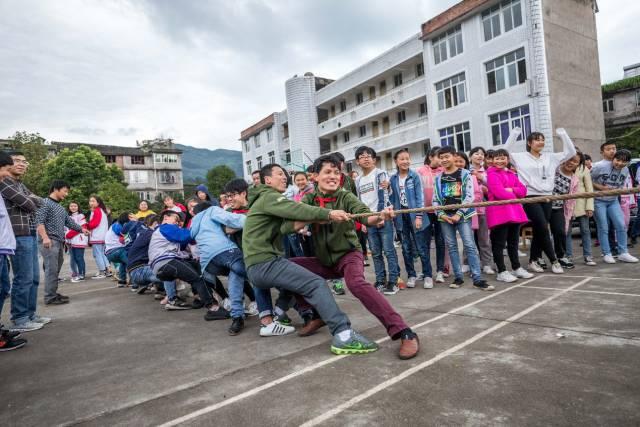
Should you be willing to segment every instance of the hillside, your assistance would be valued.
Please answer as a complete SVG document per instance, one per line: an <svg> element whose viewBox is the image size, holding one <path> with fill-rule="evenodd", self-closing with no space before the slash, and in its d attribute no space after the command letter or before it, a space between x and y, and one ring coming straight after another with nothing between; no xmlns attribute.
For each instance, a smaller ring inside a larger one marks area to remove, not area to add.
<svg viewBox="0 0 640 427"><path fill-rule="evenodd" d="M208 170L216 166L224 164L230 167L236 174L236 176L242 176L242 155L241 151L222 149L208 150L210 149L198 148L179 144L175 144L175 147L183 151L182 160L183 178L187 181L197 178L205 178Z"/></svg>

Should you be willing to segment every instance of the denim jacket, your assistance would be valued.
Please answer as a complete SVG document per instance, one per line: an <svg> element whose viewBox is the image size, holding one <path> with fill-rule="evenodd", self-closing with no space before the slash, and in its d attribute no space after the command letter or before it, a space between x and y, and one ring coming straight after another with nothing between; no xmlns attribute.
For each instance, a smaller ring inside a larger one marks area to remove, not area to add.
<svg viewBox="0 0 640 427"><path fill-rule="evenodd" d="M405 183L405 192L407 200L407 204L409 209L425 207L424 196L421 179L417 172L410 168ZM397 173L390 178L390 183L392 190L390 200L395 211L401 209L400 200L400 187L399 183L400 179ZM417 218L422 218L422 226L420 231L424 230L430 223L427 215L423 215L423 213L412 213L410 215L412 224L415 228L415 223ZM394 223L397 231L401 232L404 226L403 216L399 215L394 218Z"/></svg>

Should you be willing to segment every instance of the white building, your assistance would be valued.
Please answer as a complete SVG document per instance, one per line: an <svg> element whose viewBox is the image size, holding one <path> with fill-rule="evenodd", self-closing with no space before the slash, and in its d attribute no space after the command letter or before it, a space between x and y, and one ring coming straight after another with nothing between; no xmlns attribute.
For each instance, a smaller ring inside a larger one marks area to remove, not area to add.
<svg viewBox="0 0 640 427"><path fill-rule="evenodd" d="M392 154L401 148L408 148L415 166L421 164L430 146L452 145L458 149L466 151L475 146L490 148L503 144L511 127L520 126L527 133L537 129L552 140L554 128L565 127L583 151L595 153L604 136L595 18L597 2L580 0L464 0L423 24L421 33L413 36L335 81L320 79L308 73L301 77L295 76L285 83L287 110L272 117L289 116L281 122L280 134L290 136L286 142L284 136L275 144L278 161L293 170L309 165L320 153L339 152L345 156L348 170L354 166L354 153L358 146L367 145L377 150L381 168L393 170ZM244 151L245 173L258 167L260 153L249 147ZM264 120L242 132L241 139L246 147L261 125Z"/></svg>

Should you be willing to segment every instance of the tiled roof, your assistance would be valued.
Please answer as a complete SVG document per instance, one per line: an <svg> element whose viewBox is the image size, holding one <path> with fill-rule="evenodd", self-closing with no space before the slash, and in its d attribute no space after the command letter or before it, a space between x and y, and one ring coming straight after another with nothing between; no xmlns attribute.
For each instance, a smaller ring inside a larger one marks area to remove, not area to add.
<svg viewBox="0 0 640 427"><path fill-rule="evenodd" d="M275 113L271 113L270 115L261 120L255 124L246 129L241 132L241 139L246 139L273 125L275 121Z"/></svg>
<svg viewBox="0 0 640 427"><path fill-rule="evenodd" d="M422 24L422 40L427 39L429 35L442 28L448 24L473 12L480 7L481 7L492 0L463 0L435 17Z"/></svg>
<svg viewBox="0 0 640 427"><path fill-rule="evenodd" d="M87 146L98 151L104 155L122 155L133 156L131 155L146 156L151 155L151 152L146 152L137 147L128 147L109 145L90 144L78 142L62 142L52 141L51 144L55 146L60 150L67 148L72 149L81 146ZM176 149L164 148L152 149L153 153L172 153L179 154L183 151Z"/></svg>

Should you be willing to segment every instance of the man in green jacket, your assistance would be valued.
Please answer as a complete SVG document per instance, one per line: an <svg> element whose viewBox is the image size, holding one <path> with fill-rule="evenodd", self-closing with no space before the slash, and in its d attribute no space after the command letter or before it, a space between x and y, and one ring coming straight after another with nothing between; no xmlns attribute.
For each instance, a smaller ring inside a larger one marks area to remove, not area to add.
<svg viewBox="0 0 640 427"><path fill-rule="evenodd" d="M390 337L394 340L401 339L399 358L404 359L414 358L419 350L419 341L417 336L407 325L382 294L378 292L374 286L366 281L364 274L363 255L353 222L344 222L335 224L324 224L314 225L313 241L315 257L292 258L291 261L326 279L333 279L344 277L348 289L385 327ZM316 191L305 196L302 200L303 204L325 208L345 210L349 214L371 213L370 209L350 192L340 186L341 176L340 159L332 155L325 155L317 159L314 164ZM392 210L384 210L377 215L366 218L368 225L376 226L391 218ZM307 223L300 221L286 221L281 232L286 233L303 228Z"/></svg>
<svg viewBox="0 0 640 427"><path fill-rule="evenodd" d="M245 264L250 282L255 286L261 288L279 287L300 295L314 307L323 321L328 325L333 336L331 351L336 354L367 353L378 350L378 345L352 329L349 319L338 307L323 279L306 269L291 262L283 257L282 238L281 228L285 220L303 221L307 223L344 222L349 221L349 215L343 211L310 206L289 200L283 194L287 187L287 174L278 164L268 164L260 170L261 184L249 192L249 211L244 228L242 242Z"/></svg>

